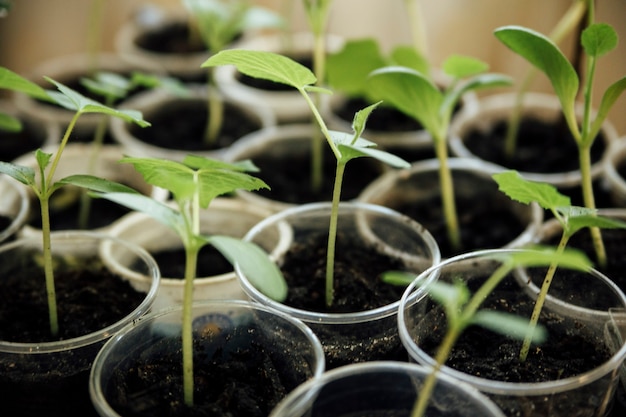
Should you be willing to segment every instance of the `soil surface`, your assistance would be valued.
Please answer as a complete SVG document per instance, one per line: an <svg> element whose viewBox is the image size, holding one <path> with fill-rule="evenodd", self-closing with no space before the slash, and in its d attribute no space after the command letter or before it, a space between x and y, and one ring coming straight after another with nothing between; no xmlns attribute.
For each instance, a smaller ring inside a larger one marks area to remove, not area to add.
<svg viewBox="0 0 626 417"><path fill-rule="evenodd" d="M196 276L201 277L207 277L232 272L233 268L226 258L217 250L213 246L207 245L202 248L199 254L196 272ZM156 252L151 252L151 254L158 264L162 277L183 279L185 268L185 253L183 248L177 249L163 250Z"/></svg>
<svg viewBox="0 0 626 417"><path fill-rule="evenodd" d="M190 42L189 27L184 23L180 22L176 22L168 25L164 25L156 30L148 31L135 41L138 47L157 53L166 54L180 54L201 52L206 51L206 47L200 42Z"/></svg>
<svg viewBox="0 0 626 417"><path fill-rule="evenodd" d="M152 126L144 128L134 126L130 126L130 133L140 140L155 146L172 149L191 151L205 151L226 148L242 137L261 128L260 124L243 113L241 109L229 103L225 103L222 129L215 143L211 144L204 142L204 134L207 122L207 109L206 102L198 100L184 100L167 106L144 116L151 122Z"/></svg>
<svg viewBox="0 0 626 417"><path fill-rule="evenodd" d="M339 233L337 242L334 275L334 298L332 306L328 307L325 300L325 275L327 234L313 234L302 239L292 246L285 256L284 262L280 266L289 288L285 304L298 309L326 313L343 313L365 311L384 306L397 301L401 298L404 288L382 282L381 276L384 272L404 269L404 265L399 261L382 254L373 247L365 245L355 237ZM407 360L407 354L400 342L397 332L396 315L366 323L346 324L342 325L307 323L321 340L326 354L326 368L330 369L351 363L375 360Z"/></svg>
<svg viewBox="0 0 626 417"><path fill-rule="evenodd" d="M276 201L294 204L301 204L322 201L331 201L333 191L336 167L336 159L327 145L324 149L323 174L323 182L320 190L314 191L311 186L311 153L308 147L300 152L294 152L288 155L272 155L271 150L266 153L254 157L253 161L259 169L257 176L265 181L271 189L262 189L254 192L260 195ZM355 158L347 163L344 174L341 197L342 201L355 199L366 186L383 173L384 169L383 164L371 158Z"/></svg>
<svg viewBox="0 0 626 417"><path fill-rule="evenodd" d="M465 145L472 153L480 158L520 172L553 173L578 170L578 152L576 144L565 124L561 124L557 121L549 123L534 119L522 119L518 136L518 147L513 158L509 159L504 156L504 145L507 126L507 121L501 121L485 132L474 131L469 133L465 139ZM606 147L603 138L598 136L591 149L591 155L592 163L599 161Z"/></svg>
<svg viewBox="0 0 626 417"><path fill-rule="evenodd" d="M109 383L107 398L115 410L126 417L169 417L178 416L193 417L197 416L210 417L266 417L274 406L300 383L309 377L311 371L295 346L279 345L265 333L268 331L253 324L243 324L227 329L210 322L202 332L196 332L194 336L194 407L187 407L182 400L182 375L180 339L155 335L155 340L147 347L143 347L141 354L122 363L121 370L117 370L114 376L115 383ZM291 357L287 363L284 356Z"/></svg>
<svg viewBox="0 0 626 417"><path fill-rule="evenodd" d="M11 162L18 157L42 147L45 133L34 124L27 121L22 121L23 127L20 132L7 132L3 130L0 130L0 161Z"/></svg>
<svg viewBox="0 0 626 417"><path fill-rule="evenodd" d="M0 340L28 342L63 340L81 336L101 329L118 321L127 315L144 300L146 294L138 293L123 281L114 278L95 259L91 269L79 273L57 269L55 277L58 304L60 336L55 338L50 334L50 330L43 274L33 265L33 271L23 271L34 279L23 279L23 275L17 274L4 276L0 286ZM3 393L3 414L14 416L92 417L96 415L88 395L88 380L91 364L104 341L78 351L69 351L55 354L49 361L43 360L46 356L37 356L41 360L33 360L33 355L25 356L4 354L0 355L0 389Z"/></svg>

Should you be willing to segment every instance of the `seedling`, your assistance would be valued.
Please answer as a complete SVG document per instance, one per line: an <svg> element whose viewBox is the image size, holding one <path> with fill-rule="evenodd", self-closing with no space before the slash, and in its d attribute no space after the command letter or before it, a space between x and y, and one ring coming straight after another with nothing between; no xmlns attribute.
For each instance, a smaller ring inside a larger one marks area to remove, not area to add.
<svg viewBox="0 0 626 417"><path fill-rule="evenodd" d="M536 202L543 208L551 211L562 227L562 235L557 247L557 253L563 253L570 238L581 229L593 227L602 228L626 228L626 223L621 221L596 215L596 210L583 207L572 206L569 197L562 194L553 186L549 184L526 180L517 171L506 171L492 175L502 191L513 200L526 204ZM530 347L530 338L532 337L533 329L538 320L558 265L556 260L549 265L533 310L529 329L520 352L520 361L525 361Z"/></svg>
<svg viewBox="0 0 626 417"><path fill-rule="evenodd" d="M446 315L447 325L446 332L437 350L434 369L429 375L420 391L410 417L419 417L423 416L435 386L437 374L448 359L457 341L465 329L472 325L478 325L513 338L522 339L530 333L531 337L530 342L541 343L547 338L546 328L534 326L528 320L509 314L480 308L485 299L491 294L503 279L515 269L521 267L541 267L555 263L562 267L587 272L591 267L591 263L583 253L575 250L561 250L553 248L538 248L531 250L521 250L488 255L501 263L472 296L461 276L451 284L437 281L430 284L427 289L428 293L434 301L442 305ZM407 284L412 278L403 273L389 273L384 279L397 284Z"/></svg>
<svg viewBox="0 0 626 417"><path fill-rule="evenodd" d="M454 197L454 188L451 171L448 165L447 137L451 118L455 107L463 94L468 91L484 88L509 85L512 81L508 77L496 74L482 74L488 69L487 64L470 57L453 55L444 62L443 71L453 77L452 83L443 91L426 75L410 68L394 66L382 68L372 72L369 81L369 88L377 95L420 123L432 136L436 156L439 161L439 174L442 203L450 245L455 250L462 248Z"/></svg>
<svg viewBox="0 0 626 417"><path fill-rule="evenodd" d="M592 89L597 59L614 49L617 44L617 34L610 25L601 23L592 23L584 30L581 37L581 42L587 57L586 77L583 83L584 106L582 123L576 121L575 105L580 83L579 77L574 68L557 46L547 37L528 28L517 26L505 26L495 30L495 36L510 49L524 58L541 71L548 77L561 104L563 114L568 127L576 142L579 153L579 165L584 206L595 210L595 202L592 183L590 150L612 106L626 88L626 76L611 84L604 93L596 115L592 119ZM606 265L606 254L599 228L594 227L591 231L599 265ZM589 16L593 17L593 3L589 2Z"/></svg>
<svg viewBox="0 0 626 417"><path fill-rule="evenodd" d="M508 120L507 128L504 145L504 154L507 159L513 158L517 145L517 138L521 117L522 108L524 97L532 82L535 78L538 72L537 67L531 67L527 72L519 86L517 91L513 108ZM572 32L579 23L583 17L587 8L587 0L573 0L569 8L551 32L549 38L558 45L568 34Z"/></svg>
<svg viewBox="0 0 626 417"><path fill-rule="evenodd" d="M281 55L268 52L235 49L220 52L207 60L202 66L235 65L239 71L251 77L260 78L288 85L299 91L308 104L321 130L337 161L333 192L329 231L326 268L326 304L330 306L333 302L334 258L339 205L344 171L347 163L354 158L367 156L375 158L393 167L404 168L410 166L407 162L398 157L383 151L374 149L375 144L361 137L368 117L378 104L372 105L358 112L354 117L352 134L329 130L318 109L311 98L309 93L329 93L329 90L315 86L316 77L309 69L289 58Z"/></svg>
<svg viewBox="0 0 626 417"><path fill-rule="evenodd" d="M279 16L267 9L259 7L251 6L246 1L200 0L182 0L183 4L190 16L190 33L198 35L210 54L214 54L222 50L245 30L278 27L282 26L282 21ZM223 122L224 106L220 97L210 92L215 86L213 77L210 70L208 76L208 86L207 125L204 136L206 144L213 145L220 134Z"/></svg>
<svg viewBox="0 0 626 417"><path fill-rule="evenodd" d="M177 205L177 210L135 191L119 192L107 183L96 177L83 175L69 177L67 182L97 191L95 195L147 214L173 229L181 237L186 256L185 265L182 330L184 389L184 401L189 406L193 406L193 359L192 306L198 254L201 248L208 244L213 246L233 264L237 263L247 275L264 287L264 291L279 299L284 298L286 294L286 286L278 268L257 245L228 236L204 235L200 232L200 209L206 209L215 197L240 189L251 190L268 187L263 181L248 174L247 171L253 171L257 168L249 161L231 164L198 156L189 155L181 163L164 159L124 157L120 162L132 164L144 177L146 182L170 191Z"/></svg>
<svg viewBox="0 0 626 417"><path fill-rule="evenodd" d="M38 167L39 180L35 169L0 161L0 172L8 175L32 189L39 200L41 209L44 266L51 335L57 336L59 331L55 284L54 279L50 236L51 232L49 208L49 201L53 193L64 185L63 180L53 181L56 169L61 159L62 154L77 121L82 114L89 113L98 113L121 118L126 121L135 123L143 127L148 126L148 122L144 121L140 113L132 110L115 110L83 96L64 85L47 77L45 79L56 86L59 91L47 91L28 80L5 68L0 68L0 87L23 92L33 97L52 102L75 112L62 138L57 150L54 154L43 152L40 148L35 154Z"/></svg>
<svg viewBox="0 0 626 417"><path fill-rule="evenodd" d="M404 1L410 28L413 45L414 50L418 52L419 55L426 56L428 51L426 32L424 25L423 13L421 7L421 0L406 0Z"/></svg>

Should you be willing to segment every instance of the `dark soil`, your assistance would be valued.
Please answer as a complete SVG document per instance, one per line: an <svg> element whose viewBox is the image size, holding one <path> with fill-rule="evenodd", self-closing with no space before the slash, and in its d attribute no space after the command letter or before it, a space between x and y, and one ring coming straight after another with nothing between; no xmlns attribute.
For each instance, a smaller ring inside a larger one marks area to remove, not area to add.
<svg viewBox="0 0 626 417"><path fill-rule="evenodd" d="M257 121L253 120L234 105L225 104L223 126L215 144L208 144L204 142L204 136L207 120L207 110L205 101L197 100L183 100L169 105L144 117L152 123L152 127L142 128L135 126L130 127L131 134L140 140L155 146L171 149L192 151L205 151L226 148L245 135L257 130L262 127Z"/></svg>
<svg viewBox="0 0 626 417"><path fill-rule="evenodd" d="M230 329L215 328L216 323L209 323L205 331L194 333L194 407L186 407L182 400L182 371L180 338L156 337L142 348L142 353L122 363L107 388L109 402L118 413L127 417L172 417L176 416L193 417L197 416L210 417L266 417L274 406L289 392L310 376L311 371L301 357L297 346L276 345L263 329L253 324L242 324ZM285 356L290 356L290 361L285 363Z"/></svg>
<svg viewBox="0 0 626 417"><path fill-rule="evenodd" d="M232 272L233 268L230 262L218 251L213 246L207 245L201 249L199 254L196 272L196 276L201 277L207 277ZM162 276L169 278L183 278L185 273L185 253L183 248L158 251L151 254L158 264Z"/></svg>
<svg viewBox="0 0 626 417"><path fill-rule="evenodd" d="M413 131L422 129L422 125L414 119L391 107L383 105L379 105L370 115L367 121L367 129L382 132L400 132ZM363 109L372 104L360 98L351 98L344 103L341 107L335 110L335 113L344 120L351 123L354 117L355 113Z"/></svg>
<svg viewBox="0 0 626 417"><path fill-rule="evenodd" d="M18 157L42 147L45 137L45 131L33 123L26 121L22 121L23 127L20 132L7 132L3 130L0 130L0 161L11 162Z"/></svg>
<svg viewBox="0 0 626 417"><path fill-rule="evenodd" d="M253 161L259 169L258 177L264 180L271 189L262 189L254 192L260 195L276 201L294 204L299 204L322 201L331 201L332 197L336 167L336 160L329 147L325 146L323 166L323 182L320 190L314 191L311 186L311 154L308 146L287 154L273 154L271 148L267 153L255 156ZM348 200L355 199L367 185L384 172L383 164L371 158L357 158L347 163L344 173L341 200Z"/></svg>
<svg viewBox="0 0 626 417"><path fill-rule="evenodd" d="M0 232L4 232L10 226L13 221L13 219L7 216L1 215L0 216Z"/></svg>
<svg viewBox="0 0 626 417"><path fill-rule="evenodd" d="M79 215L81 208L80 197L76 188L67 186L57 191L52 197L50 201L50 221L52 230L80 230L79 219ZM90 212L86 229L94 229L108 226L131 211L123 206L105 199L91 198L89 196ZM40 229L42 227L39 200L35 198L31 202L31 209L30 218L27 223L33 227Z"/></svg>
<svg viewBox="0 0 626 417"><path fill-rule="evenodd" d="M0 283L0 339L23 342L49 341L70 339L96 331L114 323L127 315L144 300L146 294L138 293L123 281L116 279L95 260L91 264L91 268L80 273L75 270L58 268L55 276L59 315L60 337L52 337L50 333L43 273L33 262L32 271L25 270L22 265L14 275L5 275ZM42 359L46 356L0 354L0 390L3 394L2 413L11 416L23 416L84 417L97 416L88 395L88 378L91 364L104 341L82 349L54 354L50 361L34 360L34 356ZM24 275L33 279L23 279Z"/></svg>
<svg viewBox="0 0 626 417"><path fill-rule="evenodd" d="M507 126L507 121L501 121L497 123L489 130L485 132L474 131L469 133L465 139L465 146L475 155L483 159L520 172L553 173L578 170L578 151L575 141L564 123L559 124L560 119L550 123L543 122L535 119L522 119L518 136L518 148L513 158L509 160L504 155L504 145ZM592 163L599 161L606 147L604 141L600 135L595 141L591 149L591 155Z"/></svg>
<svg viewBox="0 0 626 417"><path fill-rule="evenodd" d="M404 266L398 261L379 253L374 247L366 246L357 237L340 234L337 241L334 275L334 301L331 307L327 306L325 300L325 274L327 234L313 234L297 241L287 253L280 267L288 284L288 294L284 304L300 309L325 313L343 313L365 311L384 306L399 300L405 288L387 284L381 281L381 275L385 272L393 270L403 270ZM395 319L393 314L391 317L364 324L346 324L342 325L307 323L320 339L324 347L328 369L351 363L375 360L407 360L407 355L398 338Z"/></svg>
<svg viewBox="0 0 626 417"><path fill-rule="evenodd" d="M607 348L597 348L602 343L584 331L584 324L579 323L566 326L560 325L562 318L552 313L543 312L540 321L547 329L550 339L539 346L531 347L527 360L521 364L518 359L521 342L476 326L472 326L465 330L457 342L446 365L465 373L488 379L509 382L541 382L571 377L588 371L607 361L611 355ZM526 414L520 404L521 398L510 402L500 396L499 405L507 416L546 415L554 415L556 409L560 410L558 415L583 416L595 415L594 411L600 404L588 404L586 398L582 401L557 401L558 405L548 399L545 403L537 400L531 414ZM504 282L485 301L481 308L495 309L508 312L522 317L530 317L533 305L514 285ZM435 353L442 338L446 326L440 322L446 318L440 308L435 316L429 317L426 332L420 342L420 346L431 355ZM574 407L570 413L562 411L568 407ZM572 332L571 326L577 326L578 331ZM582 396L579 391L575 396Z"/></svg>
<svg viewBox="0 0 626 417"><path fill-rule="evenodd" d="M138 38L136 41L137 46L143 49L162 54L182 54L206 51L206 47L200 42L190 42L189 27L184 23L175 23L161 26L158 29L147 32Z"/></svg>

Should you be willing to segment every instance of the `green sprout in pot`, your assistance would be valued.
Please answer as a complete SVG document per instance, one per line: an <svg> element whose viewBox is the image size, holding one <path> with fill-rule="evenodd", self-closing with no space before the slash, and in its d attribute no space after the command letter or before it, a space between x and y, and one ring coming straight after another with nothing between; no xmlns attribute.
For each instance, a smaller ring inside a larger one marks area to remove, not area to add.
<svg viewBox="0 0 626 417"><path fill-rule="evenodd" d="M374 104L356 113L353 123L353 133L347 133L329 130L319 110L308 93L330 93L329 90L315 86L316 77L308 68L287 57L269 52L234 49L220 52L208 59L202 66L235 65L237 69L246 75L289 85L299 91L308 104L322 132L336 159L336 172L334 181L328 241L326 269L326 303L329 307L333 303L334 259L338 214L343 176L346 165L350 160L359 157L373 157L393 167L404 168L409 166L408 162L396 156L384 151L376 149L374 143L361 137L368 117L378 104Z"/></svg>
<svg viewBox="0 0 626 417"><path fill-rule="evenodd" d="M172 228L180 237L185 251L185 265L182 330L184 402L189 406L193 406L193 358L192 305L198 253L206 245L213 245L233 266L236 262L245 274L254 277L265 286L264 291L278 299L286 297L286 285L278 268L258 246L229 236L214 235L208 236L200 233L200 210L206 209L215 197L232 192L238 189L253 190L269 187L261 180L248 174L247 171L255 171L256 167L249 160L232 164L189 154L181 163L164 159L124 157L120 162L132 164L143 176L148 183L165 189L171 192L178 208L177 210L133 190L129 192L120 192L108 182L93 176L79 175L69 177L67 181L92 190L95 197L101 197L125 206L133 210L144 212L164 224Z"/></svg>
<svg viewBox="0 0 626 417"><path fill-rule="evenodd" d="M565 268L582 271L591 270L591 262L582 252L570 249L564 250L548 247L529 250L521 250L491 255L501 264L472 295L460 275L453 283L434 281L426 289L430 297L442 306L446 316L447 328L442 340L436 352L434 369L429 375L420 391L410 417L423 417L436 383L436 376L449 357L458 339L469 326L477 325L507 336L521 340L531 334L530 343L541 344L547 337L546 329L518 316L481 308L482 302L493 292L503 279L515 269L521 267L541 267L555 263ZM384 279L388 282L405 286L415 278L400 272L388 272ZM438 267L435 266L424 272L424 274Z"/></svg>
<svg viewBox="0 0 626 417"><path fill-rule="evenodd" d="M563 231L556 250L559 255L564 251L570 238L581 229L593 227L600 228L626 228L626 223L618 220L596 215L596 210L584 207L572 206L570 198L560 193L554 186L545 183L529 181L523 178L518 172L510 170L492 175L502 191L513 200L524 204L537 203L543 208L550 211L562 226ZM520 360L525 361L529 351L533 329L538 320L558 265L556 257L554 261L550 264L542 283L531 317L531 323L520 353Z"/></svg>
<svg viewBox="0 0 626 417"><path fill-rule="evenodd" d="M225 48L246 30L268 28L274 28L282 26L282 20L278 15L267 9L250 5L248 1L242 0L229 1L219 0L181 0L189 14L190 20L189 28L190 36L198 36L210 54L215 54ZM222 127L224 114L224 106L220 97L210 91L214 86L214 80L210 70L207 85L208 89L207 104L208 115L204 138L206 143L210 145L215 143L220 133Z"/></svg>
<svg viewBox="0 0 626 417"><path fill-rule="evenodd" d="M474 58L454 54L444 62L443 70L453 78L453 82L443 91L425 74L407 67L394 66L378 69L371 73L368 87L381 98L420 123L431 135L436 156L439 161L439 175L442 203L450 245L454 250L459 250L462 244L459 230L451 171L448 165L448 156L447 143L449 127L454 109L465 92L484 88L509 85L511 81L509 77L497 74L483 73L488 68L487 64Z"/></svg>
<svg viewBox="0 0 626 417"><path fill-rule="evenodd" d="M526 73L521 82L517 90L513 109L508 119L507 129L504 141L504 154L507 159L512 159L516 151L524 97L534 79L538 73L537 67L531 67ZM572 3L560 20L550 33L549 38L557 44L559 43L574 30L584 16L587 9L587 4L588 0L572 0Z"/></svg>
<svg viewBox="0 0 626 417"><path fill-rule="evenodd" d="M591 161L590 150L612 106L626 88L626 75L607 88L603 95L595 117L592 116L592 90L595 71L598 59L615 48L617 44L617 34L610 25L602 23L592 23L582 33L581 42L587 57L586 75L582 83L584 109L582 123L577 122L575 110L576 100L581 82L575 69L558 47L547 37L528 28L517 26L505 26L495 30L495 36L510 49L524 58L541 71L548 77L560 102L566 123L578 147L582 191L584 206L595 210L595 201L591 173ZM598 262L602 266L606 264L606 254L600 231L597 227L591 229ZM593 20L593 2L589 2L589 20Z"/></svg>
<svg viewBox="0 0 626 417"><path fill-rule="evenodd" d="M143 127L150 125L142 119L141 113L130 110L116 110L101 104L82 95L62 84L47 77L46 80L55 85L59 91L47 91L17 74L5 68L0 68L0 88L23 92L33 97L55 103L63 107L75 112L67 128L55 153L46 153L39 149L35 152L38 170L5 162L0 162L0 172L8 175L32 189L40 203L41 211L44 266L50 326L51 335L57 336L59 332L58 316L51 247L51 231L49 207L50 198L54 193L66 184L63 180L54 181L54 175L70 136L77 121L82 114L91 113L97 113L121 118L126 121L135 123Z"/></svg>

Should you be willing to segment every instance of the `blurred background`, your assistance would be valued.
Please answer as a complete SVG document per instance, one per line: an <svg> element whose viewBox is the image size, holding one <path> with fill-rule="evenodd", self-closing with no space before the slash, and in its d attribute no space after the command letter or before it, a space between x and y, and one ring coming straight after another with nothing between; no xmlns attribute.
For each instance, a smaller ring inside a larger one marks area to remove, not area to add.
<svg viewBox="0 0 626 417"><path fill-rule="evenodd" d="M520 79L528 68L526 63L514 55L495 39L491 31L497 27L510 24L523 25L547 34L571 4L573 0L438 0L420 2L424 23L428 55L434 65L439 65L449 54L456 53L474 56L489 62L492 71L502 72ZM88 47L88 31L90 10L96 2L85 0L11 0L12 9L6 17L0 19L0 64L24 75L40 62L53 57L85 51ZM409 43L411 37L404 0L334 0L331 8L328 32L348 38L374 37L385 47ZM599 101L601 92L609 85L626 74L626 0L597 0L596 5L596 21L609 23L617 30L621 40L616 50L599 60L596 78L595 103ZM105 51L113 51L116 31L145 7L153 6L168 10L183 10L180 0L104 0L102 4L102 16L103 34L100 47ZM287 16L293 30L307 30L300 0L254 0L253 2L276 10ZM621 135L626 134L626 94L616 104L609 117ZM538 91L551 91L546 78L540 75L531 89ZM562 49L570 56L574 49L574 40L571 36L563 44Z"/></svg>

